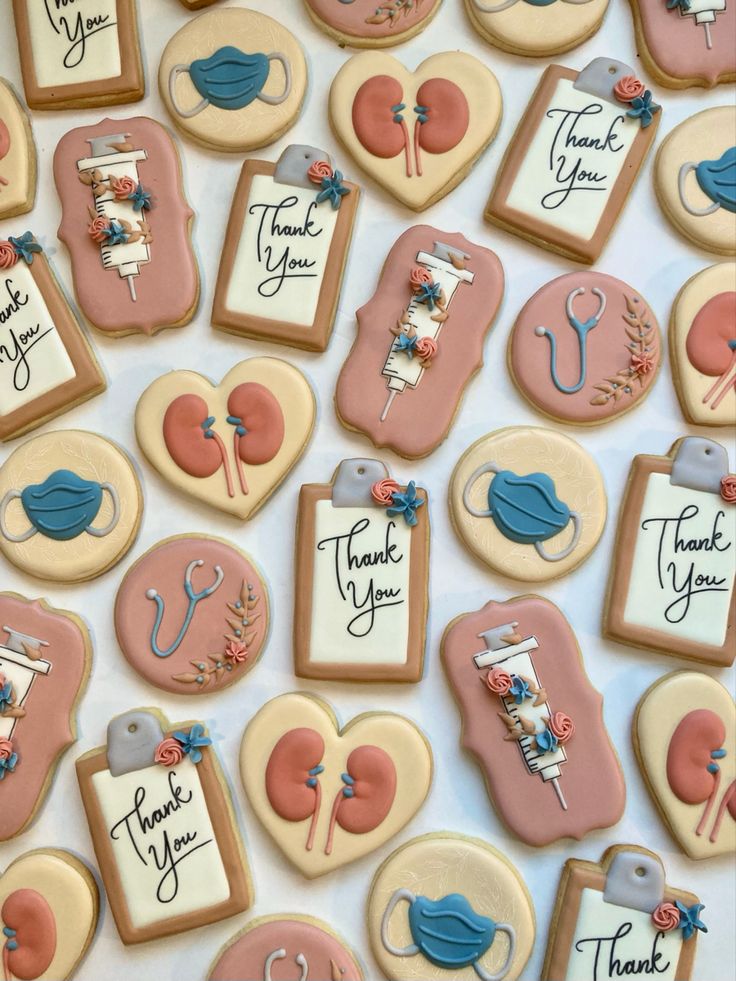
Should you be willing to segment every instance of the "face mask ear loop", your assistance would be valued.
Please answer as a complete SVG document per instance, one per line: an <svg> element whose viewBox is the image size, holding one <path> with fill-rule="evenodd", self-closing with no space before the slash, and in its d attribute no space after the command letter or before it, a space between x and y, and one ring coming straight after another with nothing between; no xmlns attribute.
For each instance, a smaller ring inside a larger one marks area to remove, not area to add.
<svg viewBox="0 0 736 981"><path fill-rule="evenodd" d="M118 494L114 487L108 483L104 483L100 485L102 490L108 492L112 500L113 506L113 514L108 524L103 528L98 529L91 526L91 525L86 528L87 533L94 537L104 537L114 529L118 522L120 515L120 506Z"/></svg>
<svg viewBox="0 0 736 981"><path fill-rule="evenodd" d="M35 535L37 530L33 525L20 535L16 535L10 532L7 527L5 521L6 509L13 500L21 498L21 492L14 490L9 490L0 503L0 531L7 540L14 543L21 543L26 541Z"/></svg>
<svg viewBox="0 0 736 981"><path fill-rule="evenodd" d="M299 981L308 981L309 967L306 957L303 953L297 953L295 960L296 964L301 968L301 975Z"/></svg>
<svg viewBox="0 0 736 981"><path fill-rule="evenodd" d="M264 976L263 981L272 981L272 966L274 961L286 958L286 950L282 948L273 951L267 958L264 967Z"/></svg>
<svg viewBox="0 0 736 981"><path fill-rule="evenodd" d="M697 217L706 216L714 213L719 210L721 206L718 202L714 202L709 206L705 208L697 208L688 203L686 195L686 180L690 172L696 170L696 164L689 162L681 166L678 177L678 189L681 202L686 211L690 214Z"/></svg>
<svg viewBox="0 0 736 981"><path fill-rule="evenodd" d="M491 975L477 962L472 966L481 981L501 981L507 974L515 955L516 941L515 932L512 926L508 924L502 923L496 925L496 933L501 932L506 933L509 938L509 950L504 964L500 971Z"/></svg>
<svg viewBox="0 0 736 981"><path fill-rule="evenodd" d="M384 946L388 952L395 956L400 957L415 956L419 951L419 947L415 944L411 944L403 948L397 948L390 941L388 936L390 919L398 902L405 901L411 905L416 901L416 895L407 889L398 889L394 893L389 901L382 918L381 927L381 939Z"/></svg>
<svg viewBox="0 0 736 981"><path fill-rule="evenodd" d="M494 474L498 473L498 467L493 462L479 466L470 476L465 485L463 492L463 502L464 506L469 513L476 517L489 517L492 513L491 509L483 510L479 510L472 505L470 501L470 492L477 479L489 471Z"/></svg>
<svg viewBox="0 0 736 981"><path fill-rule="evenodd" d="M281 54L277 52L272 52L266 56L269 61L276 61L280 62L283 68L285 76L285 85L283 93L278 96L270 96L261 92L256 96L260 101L272 105L277 105L285 101L291 93L292 82L290 65L287 59Z"/></svg>
<svg viewBox="0 0 736 981"><path fill-rule="evenodd" d="M210 104L208 99L203 98L199 104L192 109L188 110L184 110L178 105L175 92L177 79L180 74L189 74L189 66L185 64L177 64L172 67L169 76L168 86L170 99L176 113L183 118L190 118L198 114Z"/></svg>
<svg viewBox="0 0 736 981"><path fill-rule="evenodd" d="M578 545L582 530L582 521L580 515L574 511L570 511L570 518L573 523L574 531L573 538L569 545L559 552L554 555L549 555L546 551L542 542L535 542L534 545L540 557L546 561L553 562L559 561L569 556L576 547Z"/></svg>

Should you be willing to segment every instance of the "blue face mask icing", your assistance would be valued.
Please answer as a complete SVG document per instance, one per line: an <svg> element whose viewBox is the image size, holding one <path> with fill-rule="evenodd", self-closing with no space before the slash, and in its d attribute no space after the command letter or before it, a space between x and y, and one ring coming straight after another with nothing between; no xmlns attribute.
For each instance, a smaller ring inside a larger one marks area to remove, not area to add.
<svg viewBox="0 0 736 981"><path fill-rule="evenodd" d="M216 51L208 58L195 60L189 65L178 64L172 67L169 77L169 95L175 111L184 118L195 116L209 105L225 110L237 110L245 108L256 99L274 105L282 103L291 92L291 76L290 65L285 56L279 53L264 54L260 53L248 54L233 46L225 46ZM189 74L192 84L201 97L201 102L190 110L181 109L176 100L176 81L179 74ZM265 95L262 91L268 79L272 60L280 61L285 75L284 91L278 96Z"/></svg>
<svg viewBox="0 0 736 981"><path fill-rule="evenodd" d="M509 540L522 544L533 544L539 555L547 561L558 561L568 556L577 545L582 531L580 516L557 497L554 482L546 473L536 473L520 476L508 470L499 470L495 463L481 465L467 480L463 493L463 503L468 512L476 517L491 517L499 531ZM470 501L470 492L478 478L488 472L495 474L487 491L488 509L480 511ZM571 521L573 525L573 539L567 547L553 555L547 554L541 543L555 536L565 529Z"/></svg>
<svg viewBox="0 0 736 981"><path fill-rule="evenodd" d="M681 203L688 213L696 217L710 215L722 207L732 213L736 213L736 145L726 150L718 160L704 160L696 164L691 162L683 164L680 170L678 186ZM713 203L705 208L698 208L688 202L686 181L690 171L694 171L697 183L701 190Z"/></svg>
<svg viewBox="0 0 736 981"><path fill-rule="evenodd" d="M96 537L103 537L110 533L117 523L120 512L118 496L111 484L85 480L70 470L58 470L53 473L41 484L28 486L21 491L9 490L0 504L0 530L5 538L12 542L23 542L38 533L56 541L70 541L85 532ZM9 531L6 522L6 513L9 505L14 499L19 499L31 527L23 533L16 534ZM92 525L100 510L105 489L110 494L113 504L113 516L105 528L93 528Z"/></svg>
<svg viewBox="0 0 736 981"><path fill-rule="evenodd" d="M490 918L477 914L465 897L459 894L449 894L436 901L416 895L405 889L399 889L392 896L385 910L381 927L381 938L385 948L394 956L405 957L421 954L434 965L451 971L471 966L483 981L500 981L507 973L515 953L515 932L509 924L497 924ZM397 948L391 943L388 935L391 916L400 901L409 903L408 916L409 927L414 943L404 948ZM499 972L491 976L479 962L492 946L498 932L506 933L509 938L509 951L504 964Z"/></svg>

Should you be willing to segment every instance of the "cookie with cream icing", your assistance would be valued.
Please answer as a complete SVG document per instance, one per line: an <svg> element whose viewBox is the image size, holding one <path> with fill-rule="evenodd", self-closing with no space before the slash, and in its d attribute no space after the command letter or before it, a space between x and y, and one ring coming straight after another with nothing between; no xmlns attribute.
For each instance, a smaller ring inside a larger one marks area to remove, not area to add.
<svg viewBox="0 0 736 981"><path fill-rule="evenodd" d="M481 36L495 46L514 54L541 57L559 54L578 46L598 31L608 8L609 0L465 0L465 8L470 21Z"/></svg>

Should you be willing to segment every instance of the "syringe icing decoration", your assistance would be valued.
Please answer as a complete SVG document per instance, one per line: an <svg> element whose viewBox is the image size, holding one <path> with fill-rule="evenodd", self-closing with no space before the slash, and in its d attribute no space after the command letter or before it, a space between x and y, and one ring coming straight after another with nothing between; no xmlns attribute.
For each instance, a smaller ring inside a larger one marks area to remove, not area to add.
<svg viewBox="0 0 736 981"><path fill-rule="evenodd" d="M397 321L396 325L389 328L394 338L381 374L386 377L389 395L380 420L385 421L396 394L405 391L406 387L416 388L438 352L440 330L449 317L448 308L460 283L472 284L475 274L466 269L466 263L471 257L439 242L435 242L432 254L420 250L416 258L417 265L410 270L409 283L412 295L409 304Z"/></svg>
<svg viewBox="0 0 736 981"><path fill-rule="evenodd" d="M705 41L707 49L712 49L712 41L710 29L710 24L715 24L717 14L726 12L727 0L666 0L667 9L674 12L678 10L680 17L693 17L695 25L702 25L705 33Z"/></svg>
<svg viewBox="0 0 736 981"><path fill-rule="evenodd" d="M141 183L138 172L138 162L147 159L146 149L136 149L128 140L128 134L112 134L108 136L90 139L91 156L77 161L80 181L91 187L95 206L90 208L89 236L100 245L103 266L107 269L117 269L120 277L127 280L132 300L137 300L134 278L140 274L140 265L150 261L150 243L154 240L144 213L152 208L151 195Z"/></svg>
<svg viewBox="0 0 736 981"><path fill-rule="evenodd" d="M26 716L25 703L36 677L40 675L48 675L51 669L50 662L41 658L41 648L49 646L46 642L19 632L7 625L3 625L3 631L8 635L5 644L0 645L0 781L9 773L13 773L20 761L12 739L18 721Z"/></svg>
<svg viewBox="0 0 736 981"><path fill-rule="evenodd" d="M563 745L574 736L575 727L571 718L562 711L553 712L548 702L546 692L539 679L531 653L540 646L534 635L526 638L517 632L518 620L485 631L480 635L486 642L487 650L473 657L477 669L489 668L487 674L481 678L492 694L499 697L503 709L497 713L507 729L504 740L517 742L528 773L541 775L544 782L551 782L562 808L567 811L567 805L559 781L562 765L568 761Z"/></svg>

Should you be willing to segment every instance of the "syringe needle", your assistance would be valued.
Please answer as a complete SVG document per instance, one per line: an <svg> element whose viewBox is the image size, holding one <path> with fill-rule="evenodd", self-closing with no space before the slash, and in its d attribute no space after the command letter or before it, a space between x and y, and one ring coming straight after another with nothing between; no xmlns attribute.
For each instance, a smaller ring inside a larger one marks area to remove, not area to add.
<svg viewBox="0 0 736 981"><path fill-rule="evenodd" d="M712 40L710 30L710 26L709 22L705 22L703 26L705 31L706 39L706 44L708 50L712 49Z"/></svg>
<svg viewBox="0 0 736 981"><path fill-rule="evenodd" d="M559 801L562 808L566 811L568 808L559 783L558 778L554 777L551 782L555 791Z"/></svg>
<svg viewBox="0 0 736 981"><path fill-rule="evenodd" d="M392 389L390 392L380 419L380 423L381 422L385 421L392 403L397 393L397 389Z"/></svg>
<svg viewBox="0 0 736 981"><path fill-rule="evenodd" d="M137 301L137 297L136 293L134 277L133 275L129 275L127 278L128 283L132 300L133 302Z"/></svg>

